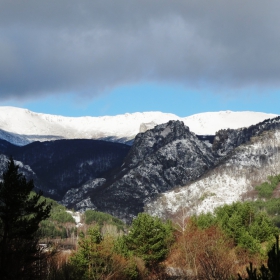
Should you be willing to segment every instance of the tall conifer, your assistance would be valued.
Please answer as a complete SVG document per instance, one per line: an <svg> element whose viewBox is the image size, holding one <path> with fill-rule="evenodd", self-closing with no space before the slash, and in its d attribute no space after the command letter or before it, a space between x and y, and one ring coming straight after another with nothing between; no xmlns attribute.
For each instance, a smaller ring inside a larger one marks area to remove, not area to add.
<svg viewBox="0 0 280 280"><path fill-rule="evenodd" d="M38 233L39 223L43 220L49 217L51 206L46 205L46 201L40 201L41 193L31 193L34 187L33 181L27 181L25 177L19 172L19 168L12 158L8 161L6 170L3 174L3 180L0 184L0 271L1 279L34 279L34 274L36 270L36 263L40 250L38 246Z"/></svg>

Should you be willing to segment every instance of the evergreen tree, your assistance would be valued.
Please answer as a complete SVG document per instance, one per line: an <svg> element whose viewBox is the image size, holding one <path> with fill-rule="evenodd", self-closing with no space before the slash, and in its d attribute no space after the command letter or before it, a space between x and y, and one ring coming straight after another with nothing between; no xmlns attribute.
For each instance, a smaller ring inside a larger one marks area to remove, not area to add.
<svg viewBox="0 0 280 280"><path fill-rule="evenodd" d="M101 252L103 248L101 243L103 239L99 229L98 226L88 229L88 235L86 238L84 234L80 234L79 247L78 251L72 256L70 263L75 268L75 272L72 276L73 279L101 279L101 276L105 274L106 268L106 262L109 258L105 260L102 256Z"/></svg>
<svg viewBox="0 0 280 280"><path fill-rule="evenodd" d="M34 279L34 273L36 273L36 263L40 250L38 247L38 233L39 223L49 216L51 205L46 205L46 201L40 201L41 193L31 193L34 187L33 181L27 181L25 177L18 172L19 167L15 163L12 157L8 162L6 170L3 174L3 180L0 184L0 271L1 279Z"/></svg>
<svg viewBox="0 0 280 280"><path fill-rule="evenodd" d="M268 252L268 256L267 267L263 265L260 268L258 273L257 270L258 269L254 268L253 267L251 262L249 269L247 266L247 271L248 277L244 279L245 280L279 280L280 278L280 257L279 242L279 238L277 235L276 240L276 244L273 245L272 249ZM238 280L243 280L243 278L239 275L239 276Z"/></svg>
<svg viewBox="0 0 280 280"><path fill-rule="evenodd" d="M94 280L113 279L117 280L134 279L137 277L136 265L123 257L117 254L114 249L114 240L109 236L102 237L98 226L96 226L88 229L87 235L82 234L80 237L78 250L72 255L68 267L71 271L70 276L65 279Z"/></svg>
<svg viewBox="0 0 280 280"><path fill-rule="evenodd" d="M167 223L163 223L159 218L150 216L146 213L140 213L135 220L133 220L132 226L129 233L125 238L128 249L133 252L133 254L143 259L147 266L156 266L160 262L164 260L167 255L169 247L173 237L171 224Z"/></svg>

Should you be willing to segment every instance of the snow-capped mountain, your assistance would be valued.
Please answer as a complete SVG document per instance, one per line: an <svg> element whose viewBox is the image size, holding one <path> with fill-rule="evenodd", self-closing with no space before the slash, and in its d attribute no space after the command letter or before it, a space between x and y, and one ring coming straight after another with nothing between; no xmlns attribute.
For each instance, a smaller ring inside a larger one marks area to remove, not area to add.
<svg viewBox="0 0 280 280"><path fill-rule="evenodd" d="M54 197L65 205L77 210L94 209L110 213L128 222L138 213L144 210L157 215L172 215L183 206L193 212L199 212L211 210L219 205L242 199L256 184L265 180L267 175L279 173L280 117L270 114L251 112L223 112L199 114L184 118L180 118L175 115L158 112L137 113L108 117L89 117L71 118L33 113L27 110L10 107L0 107L0 138L8 141L0 140L0 154L7 156L12 155L24 168L26 174L48 195ZM108 141L97 141L90 138L120 141L133 140L132 146ZM60 139L56 141L42 142L51 139ZM36 140L42 141L23 145ZM88 138L92 139L76 139L72 138Z"/></svg>
<svg viewBox="0 0 280 280"><path fill-rule="evenodd" d="M133 139L140 132L144 132L148 129L150 129L159 124L166 123L170 120L176 120L183 121L185 125L189 127L192 132L199 135L214 135L218 130L228 128L235 129L252 125L277 115L257 112L234 112L228 111L218 112L202 113L182 118L173 114L158 112L148 112L118 115L116 116L90 117L67 117L37 113L32 112L28 110L14 107L0 107L0 108L0 138L17 145L25 145L34 141L42 141L62 139L102 139L120 142L127 142Z"/></svg>
<svg viewBox="0 0 280 280"><path fill-rule="evenodd" d="M84 210L89 208L107 212L124 220L129 221L140 212L146 209L149 213L161 216L171 215L183 207L189 209L189 213L197 213L211 210L220 205L243 199L247 192L251 190L253 186L266 180L267 175L276 174L280 167L279 156L280 139L279 135L280 127L280 117L276 117L246 128L221 130L215 134L213 145L207 145L186 127L183 122L173 121L157 126L153 129L137 135L133 144L121 167L99 186L95 181L79 190L70 190L65 196L63 201L66 205L80 210Z"/></svg>
<svg viewBox="0 0 280 280"><path fill-rule="evenodd" d="M266 119L274 118L278 115L258 112L246 111L239 112L227 111L222 111L218 112L209 112L191 115L191 116L183 118L185 125L189 126L191 131L198 135L215 135L219 130L231 128L229 129L236 129L251 126L263 121Z"/></svg>

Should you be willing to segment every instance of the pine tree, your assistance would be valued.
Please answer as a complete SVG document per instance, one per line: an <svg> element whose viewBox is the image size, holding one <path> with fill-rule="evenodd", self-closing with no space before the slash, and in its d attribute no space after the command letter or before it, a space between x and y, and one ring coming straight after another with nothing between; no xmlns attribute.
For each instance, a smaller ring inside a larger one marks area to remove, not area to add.
<svg viewBox="0 0 280 280"><path fill-rule="evenodd" d="M49 217L51 206L46 204L46 201L41 201L41 197L42 193L32 193L34 186L33 180L27 181L25 177L19 172L19 168L12 158L8 161L6 170L3 174L3 180L0 184L0 271L1 279L34 279L34 275L36 268L35 264L40 250L38 247L38 235L39 223L43 220Z"/></svg>
<svg viewBox="0 0 280 280"><path fill-rule="evenodd" d="M268 261L267 263L268 269L271 273L272 275L271 279L273 280L280 279L280 259L279 240L279 236L276 237L276 242L268 253Z"/></svg>
<svg viewBox="0 0 280 280"><path fill-rule="evenodd" d="M137 256L143 259L147 266L155 266L165 259L169 250L169 246L172 241L173 236L172 233L172 226L168 223L163 223L159 218L150 216L146 213L140 213L137 217L133 222L129 233L126 237L126 242L129 250L133 252Z"/></svg>
<svg viewBox="0 0 280 280"><path fill-rule="evenodd" d="M130 279L136 279L137 276L136 265L115 252L114 247L114 240L110 235L102 236L98 225L88 229L87 234L80 235L78 250L72 255L68 266L72 272L70 278L65 279L93 280L110 279L121 280Z"/></svg>
<svg viewBox="0 0 280 280"><path fill-rule="evenodd" d="M276 242L268 253L268 256L267 267L264 265L261 266L258 273L256 268L253 268L252 263L250 263L250 267L248 268L247 266L247 270L248 278L245 278L244 280L279 280L280 278L280 257L279 242L279 238L280 237L276 236ZM240 274L238 280L242 280L244 279L240 276Z"/></svg>

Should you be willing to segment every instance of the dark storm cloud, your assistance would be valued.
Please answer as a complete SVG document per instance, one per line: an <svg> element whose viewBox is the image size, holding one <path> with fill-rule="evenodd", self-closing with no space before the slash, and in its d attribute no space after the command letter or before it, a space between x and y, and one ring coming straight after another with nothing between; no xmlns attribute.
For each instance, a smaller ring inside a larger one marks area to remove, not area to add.
<svg viewBox="0 0 280 280"><path fill-rule="evenodd" d="M88 0L59 0L53 1L23 0L0 0L0 94L3 99L9 97L23 97L63 92L76 92L93 95L120 85L144 81L173 82L192 87L203 86L229 88L241 88L249 86L272 87L280 87L280 35L279 31L280 21L279 13L280 2L272 0L268 1L242 0L231 1L223 0L117 0Z"/></svg>

